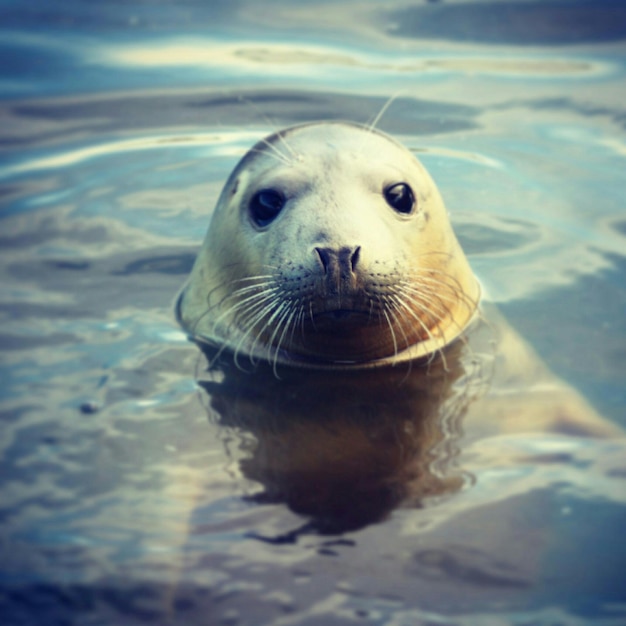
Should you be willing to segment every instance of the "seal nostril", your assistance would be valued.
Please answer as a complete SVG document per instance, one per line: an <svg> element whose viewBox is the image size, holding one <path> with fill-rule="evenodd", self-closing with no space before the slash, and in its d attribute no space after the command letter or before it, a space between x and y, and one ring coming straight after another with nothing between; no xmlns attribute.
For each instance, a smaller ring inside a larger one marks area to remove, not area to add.
<svg viewBox="0 0 626 626"><path fill-rule="evenodd" d="M350 260L352 272L354 272L359 261L361 247L357 245L352 254Z"/></svg>
<svg viewBox="0 0 626 626"><path fill-rule="evenodd" d="M328 273L329 265L331 261L329 251L328 249L324 248L315 247L315 250L318 256L318 258L326 275Z"/></svg>

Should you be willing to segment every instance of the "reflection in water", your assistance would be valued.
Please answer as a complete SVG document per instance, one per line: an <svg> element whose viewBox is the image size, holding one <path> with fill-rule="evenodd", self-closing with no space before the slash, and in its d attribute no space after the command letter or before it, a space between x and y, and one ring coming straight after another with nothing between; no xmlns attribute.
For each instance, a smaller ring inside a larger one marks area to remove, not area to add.
<svg viewBox="0 0 626 626"><path fill-rule="evenodd" d="M0 231L1 320L0 625L27 624L371 624L484 626L490 624L625 624L624 521L625 441L585 437L606 429L588 424L592 409L522 357L514 376L508 377L516 350L497 350L493 367L485 349L477 362L463 345L447 365L326 376L279 369L280 381L261 368L249 375L221 362L204 376L213 423L191 389L198 351L177 330L169 307L198 243L217 189L248 144L274 127L321 119L371 120L393 94L400 94L380 125L423 155L443 191L474 268L513 321L560 373L581 387L608 416L623 423L626 289L624 198L624 6L619 0L390 2L363 0L257 3L249 0L163 3L3 2L0 122L2 225ZM328 534L358 528L340 538Z"/></svg>
<svg viewBox="0 0 626 626"><path fill-rule="evenodd" d="M308 528L325 534L357 529L380 520L401 503L419 506L425 498L458 490L464 484L460 473L453 470L462 418L483 382L483 372L469 356L464 343L459 341L432 361L368 371L313 371L284 368L275 376L270 365L258 364L253 373L237 368L230 357L224 357L208 371L208 378L200 383L209 395L211 407L220 426L237 430L241 453L240 468L245 477L261 484L264 490L251 497L256 502L286 503L292 511L313 519Z"/></svg>

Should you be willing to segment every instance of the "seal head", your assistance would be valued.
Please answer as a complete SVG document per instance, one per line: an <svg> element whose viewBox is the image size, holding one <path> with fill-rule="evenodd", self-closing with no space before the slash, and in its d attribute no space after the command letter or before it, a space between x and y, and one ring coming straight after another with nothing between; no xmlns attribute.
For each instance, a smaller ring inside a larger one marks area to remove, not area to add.
<svg viewBox="0 0 626 626"><path fill-rule="evenodd" d="M451 228L441 196L425 168L404 146L377 130L351 123L337 122L300 125L275 133L254 146L240 161L224 186L199 255L177 303L178 320L194 340L252 358L307 367L368 367L391 364L434 354L461 334L475 314L479 297L479 286Z"/></svg>

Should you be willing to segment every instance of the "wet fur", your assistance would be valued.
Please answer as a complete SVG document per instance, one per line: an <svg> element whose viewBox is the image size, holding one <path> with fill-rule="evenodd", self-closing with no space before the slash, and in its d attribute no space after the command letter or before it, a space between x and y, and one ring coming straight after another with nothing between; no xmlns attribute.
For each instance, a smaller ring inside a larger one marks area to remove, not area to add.
<svg viewBox="0 0 626 626"><path fill-rule="evenodd" d="M423 168L400 144L370 127L342 123L307 125L276 133L256 144L240 162L226 184L204 247L210 247L211 230L236 219L233 214L246 202L242 187L258 183L245 177L259 161L275 162L278 170L285 169L296 178L304 163L309 169L318 204L326 209L336 203L333 191L323 188L346 183L332 171L334 166L343 164L334 144L324 153L323 136L328 133L331 141L346 141L355 155L368 148L372 137L400 159L405 170L413 168L421 185L418 191L421 211L406 228L411 234L389 254L390 244L385 248L389 258L376 258L376 244L370 241L365 253L370 255L369 264L358 272L348 308L359 318L356 323L320 330L320 321L330 296L320 286L320 276L308 259L292 259L289 252L297 243L288 239L281 244L289 251L274 264L245 263L234 258L223 264L219 253L206 251L207 260L199 259L190 281L192 289L202 283L206 292L182 293L178 305L179 320L195 340L207 341L232 352L238 364L246 357L253 362L259 359L272 362L276 371L279 364L302 365L314 367L366 367L391 364L426 355L432 357L463 331L472 318L478 303L478 288L451 229L435 187ZM306 163L307 156L291 145L303 133L321 145L312 166ZM350 237L333 224L320 226L320 235L307 231L312 247L316 236L322 241L336 236L339 247L342 237ZM430 242L429 231L434 231L441 240L441 251L419 242ZM345 204L336 206L330 219L334 219L348 208ZM434 212L438 215L438 225L429 224ZM258 178L271 178L271 167ZM218 270L212 270L216 256L220 259ZM375 211L379 209L362 206L362 211ZM229 249L228 256L243 254ZM358 189L362 183L348 181Z"/></svg>

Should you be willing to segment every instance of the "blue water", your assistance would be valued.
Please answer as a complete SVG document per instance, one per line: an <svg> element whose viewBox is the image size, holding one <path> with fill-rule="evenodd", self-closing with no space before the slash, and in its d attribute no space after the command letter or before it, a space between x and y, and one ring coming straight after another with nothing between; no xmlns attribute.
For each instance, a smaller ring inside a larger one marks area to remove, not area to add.
<svg viewBox="0 0 626 626"><path fill-rule="evenodd" d="M378 125L417 152L436 180L470 261L493 300L554 371L583 393L607 421L626 427L626 199L626 5L621 2L331 2L249 2L23 3L0 1L0 451L0 625L18 624L349 624L611 624L626 624L625 546L622 537L626 521L626 447L623 440L491 433L479 441L460 442L464 486L448 496L390 505L385 517L354 527L322 527L293 506L267 496L267 482L252 473L250 459L265 427L216 417L223 391L196 383L206 366L199 350L178 330L172 303L193 262L222 183L247 147L275 128L322 118L369 122L395 96Z"/></svg>

